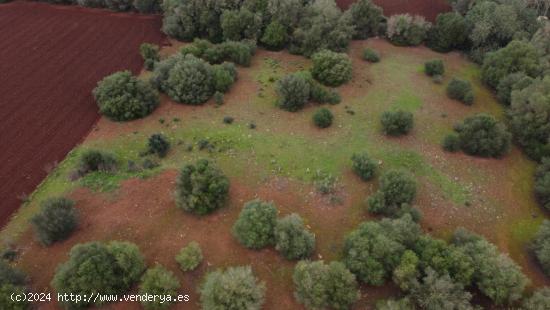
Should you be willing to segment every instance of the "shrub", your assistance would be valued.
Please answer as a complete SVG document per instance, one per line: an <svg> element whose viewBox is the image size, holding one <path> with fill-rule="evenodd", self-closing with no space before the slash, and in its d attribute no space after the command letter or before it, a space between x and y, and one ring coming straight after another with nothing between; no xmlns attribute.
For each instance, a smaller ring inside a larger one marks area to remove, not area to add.
<svg viewBox="0 0 550 310"><path fill-rule="evenodd" d="M315 246L315 235L308 231L304 226L302 218L294 213L281 219L277 220L274 232L276 248L284 257L290 260L300 259L309 257L313 253Z"/></svg>
<svg viewBox="0 0 550 310"><path fill-rule="evenodd" d="M18 269L13 267L4 260L0 260L0 286L4 286L4 285L8 284L16 286L24 286L27 281L27 277L22 271Z"/></svg>
<svg viewBox="0 0 550 310"><path fill-rule="evenodd" d="M100 113L116 121L126 121L144 117L151 113L159 105L159 99L158 94L150 85L150 84L140 80L132 75L130 71L120 71L104 78L92 92L99 107Z"/></svg>
<svg viewBox="0 0 550 310"><path fill-rule="evenodd" d="M402 256L407 247L411 247L421 233L419 225L413 222L410 216L406 215L398 219L386 219L376 222L364 222L357 229L353 231L345 238L343 258L343 261L350 271L356 275L357 279L366 284L378 286L383 285L392 272L399 263Z"/></svg>
<svg viewBox="0 0 550 310"><path fill-rule="evenodd" d="M341 262L332 262L327 265L320 261L300 261L294 269L293 280L295 287L295 295L297 300L309 309L323 309L328 307L332 309L349 309L354 302L359 298L359 293L355 277Z"/></svg>
<svg viewBox="0 0 550 310"><path fill-rule="evenodd" d="M177 102L182 103L187 103L193 105L199 105L205 103L215 92L213 77L213 69L208 63L191 55L187 55L178 60L169 71L163 87L168 96Z"/></svg>
<svg viewBox="0 0 550 310"><path fill-rule="evenodd" d="M445 151L452 152L456 152L460 150L460 140L458 135L456 134L448 134L444 139L442 143L443 148Z"/></svg>
<svg viewBox="0 0 550 310"><path fill-rule="evenodd" d="M485 157L499 157L503 155L508 151L510 146L511 136L504 125L500 123L493 117L487 114L479 114L466 118L462 124L458 125L455 129L458 133L459 137L459 143L463 151L470 155Z"/></svg>
<svg viewBox="0 0 550 310"><path fill-rule="evenodd" d="M203 285L200 290L201 297L200 298L203 309L241 309L260 310L264 302L265 288L265 284L257 279L254 275L250 266L245 267L230 267L224 271L218 270L207 274Z"/></svg>
<svg viewBox="0 0 550 310"><path fill-rule="evenodd" d="M535 196L540 205L547 210L550 210L550 158L543 158L541 162L537 168L535 175Z"/></svg>
<svg viewBox="0 0 550 310"><path fill-rule="evenodd" d="M543 270L546 275L550 275L550 221L544 220L535 236L531 247L534 253L537 260L541 266Z"/></svg>
<svg viewBox="0 0 550 310"><path fill-rule="evenodd" d="M376 310L414 310L415 308L413 304L408 297L403 297L405 298L397 299L398 300L393 299L379 300L376 304Z"/></svg>
<svg viewBox="0 0 550 310"><path fill-rule="evenodd" d="M416 282L412 289L412 296L418 306L422 309L474 309L470 303L472 296L470 293L465 291L462 284L453 282L449 275L447 274L440 275L430 268L426 269L426 276L422 278L422 282Z"/></svg>
<svg viewBox="0 0 550 310"><path fill-rule="evenodd" d="M414 46L419 45L426 39L427 33L430 27L430 23L425 20L424 17L418 16L412 16L408 14L401 14L397 15L394 15L389 18L387 24L387 36L393 44L401 46Z"/></svg>
<svg viewBox="0 0 550 310"><path fill-rule="evenodd" d="M133 6L138 12L143 13L156 13L160 11L160 5L159 0L134 0L133 2Z"/></svg>
<svg viewBox="0 0 550 310"><path fill-rule="evenodd" d="M352 163L352 169L362 180L367 181L371 180L374 176L376 172L377 167L377 163L373 160L370 157L366 152L355 154L351 157Z"/></svg>
<svg viewBox="0 0 550 310"><path fill-rule="evenodd" d="M345 13L351 17L351 23L355 28L353 39L365 39L377 35L380 23L384 20L382 9L378 5L373 4L371 0L360 0L353 3Z"/></svg>
<svg viewBox="0 0 550 310"><path fill-rule="evenodd" d="M29 308L30 304L26 298L19 301L14 300L14 294L26 294L27 290L25 286L26 280L27 282L26 275L21 271L11 266L4 260L0 260L0 306L4 309L23 310Z"/></svg>
<svg viewBox="0 0 550 310"><path fill-rule="evenodd" d="M522 72L531 77L535 77L540 73L539 69L540 67L538 51L529 43L515 40L509 43L506 47L494 52L488 53L485 58L483 63L481 76L483 81L492 88L496 88L502 79L512 73Z"/></svg>
<svg viewBox="0 0 550 310"><path fill-rule="evenodd" d="M219 106L223 104L224 102L224 94L222 92L216 91L218 92L215 92L213 97L216 105Z"/></svg>
<svg viewBox="0 0 550 310"><path fill-rule="evenodd" d="M225 63L222 65L217 65L213 66L213 78L214 88L216 92L224 93L228 91L235 81L236 77L236 71L232 63Z"/></svg>
<svg viewBox="0 0 550 310"><path fill-rule="evenodd" d="M229 181L222 171L209 161L205 159L201 159L194 164L188 164L184 166L177 180L176 187L176 203L178 207L186 211L195 213L199 215L204 215L213 211L223 206L228 196L229 185Z"/></svg>
<svg viewBox="0 0 550 310"><path fill-rule="evenodd" d="M500 102L508 107L511 103L511 96L513 91L523 89L527 87L532 83L533 83L533 79L522 72L512 73L501 79L497 87L497 96Z"/></svg>
<svg viewBox="0 0 550 310"><path fill-rule="evenodd" d="M523 301L522 305L524 310L541 310L550 308L550 288L546 287L538 289L533 293L533 295Z"/></svg>
<svg viewBox="0 0 550 310"><path fill-rule="evenodd" d="M285 47L288 41L288 35L286 27L277 21L276 20L268 24L260 41L269 49L274 50L279 50Z"/></svg>
<svg viewBox="0 0 550 310"><path fill-rule="evenodd" d="M379 53L375 50L370 48L366 48L363 52L363 59L369 62L374 63L378 62L380 61L380 57Z"/></svg>
<svg viewBox="0 0 550 310"><path fill-rule="evenodd" d="M127 11L131 9L132 5L132 1L130 0L104 0L107 8L114 11Z"/></svg>
<svg viewBox="0 0 550 310"><path fill-rule="evenodd" d="M90 172L101 171L106 172L110 172L116 170L117 164L117 160L112 154L101 151L95 150L86 150L80 157L78 168L79 175L83 175Z"/></svg>
<svg viewBox="0 0 550 310"><path fill-rule="evenodd" d="M203 259L202 251L198 243L192 240L188 245L181 249L175 259L178 263L182 271L188 271L196 269L199 266Z"/></svg>
<svg viewBox="0 0 550 310"><path fill-rule="evenodd" d="M308 76L307 80L309 83L310 88L310 92L309 96L312 101L323 104L324 103L328 103L332 105L340 103L341 98L337 91L328 89L324 87L319 83L312 78Z"/></svg>
<svg viewBox="0 0 550 310"><path fill-rule="evenodd" d="M52 281L52 285L59 294L79 294L83 295L98 294L119 294L123 293L131 287L139 278L145 268L145 264L137 246L131 243L114 241L107 244L96 242L75 245L71 250L69 254L69 260L59 266ZM94 301L86 300L77 304L68 302L68 306L88 306Z"/></svg>
<svg viewBox="0 0 550 310"><path fill-rule="evenodd" d="M470 105L473 103L474 97L473 90L470 82L468 81L456 78L453 78L449 83L446 90L448 97L454 100L457 100L465 104Z"/></svg>
<svg viewBox="0 0 550 310"><path fill-rule="evenodd" d="M157 154L158 156L162 158L166 156L170 148L170 143L164 135L160 134L154 134L149 137L148 142L148 149L149 153L153 154Z"/></svg>
<svg viewBox="0 0 550 310"><path fill-rule="evenodd" d="M410 250L406 250L401 257L399 264L393 271L392 279L395 284L397 284L400 289L405 292L409 292L410 291L420 275L419 264L420 264L418 256L414 252Z"/></svg>
<svg viewBox="0 0 550 310"><path fill-rule="evenodd" d="M448 52L454 49L464 47L468 35L467 26L463 16L455 12L450 12L448 13L442 13L438 15L434 27L431 28L428 35L427 45L432 49L439 52Z"/></svg>
<svg viewBox="0 0 550 310"><path fill-rule="evenodd" d="M224 40L237 41L248 39L256 40L260 34L262 25L262 18L260 14L256 14L244 7L242 7L238 10L225 10L221 15L220 22Z"/></svg>
<svg viewBox="0 0 550 310"><path fill-rule="evenodd" d="M445 70L443 61L439 59L435 60L432 60L425 63L424 66L425 73L429 76L434 77L432 76L440 75L440 76L444 74Z"/></svg>
<svg viewBox="0 0 550 310"><path fill-rule="evenodd" d="M313 67L311 71L313 77L320 82L328 86L332 86L334 87L339 86L351 80L352 76L352 64L350 59L345 53L338 53L326 50L323 50L313 55L312 59L313 63Z"/></svg>
<svg viewBox="0 0 550 310"><path fill-rule="evenodd" d="M405 111L398 110L400 111L387 111L382 114L381 118L381 122L383 130L385 134L393 136L397 136L404 135L410 132L413 127L414 122L412 113Z"/></svg>
<svg viewBox="0 0 550 310"><path fill-rule="evenodd" d="M258 200L254 200L246 203L233 227L232 233L238 241L247 248L256 249L260 249L274 244L274 230L277 218L277 210L273 203L269 203Z"/></svg>
<svg viewBox="0 0 550 310"><path fill-rule="evenodd" d="M160 61L160 54L159 56L160 47L157 45L148 43L144 43L140 45L140 53L141 55L144 60L144 66L146 70L153 70L156 62ZM139 1L144 1L142 0L136 0Z"/></svg>
<svg viewBox="0 0 550 310"><path fill-rule="evenodd" d="M157 296L172 296L171 300L159 300L155 299L151 300L142 300L141 303L145 309L166 309L170 307L175 297L180 286L179 281L173 273L160 265L154 267L147 270L141 279L141 283L139 287L139 294L142 295L147 294Z"/></svg>
<svg viewBox="0 0 550 310"><path fill-rule="evenodd" d="M326 108L318 108L320 109L316 110L313 116L313 121L316 126L320 128L326 128L331 126L334 118L332 112Z"/></svg>
<svg viewBox="0 0 550 310"><path fill-rule="evenodd" d="M369 206L369 211L376 214L382 214L394 217L398 217L405 213L413 212L413 219L419 217L409 206L413 201L416 195L416 182L412 175L400 170L390 170L381 177L379 183L379 191L367 199Z"/></svg>
<svg viewBox="0 0 550 310"><path fill-rule="evenodd" d="M226 124L232 124L234 122L234 118L230 116L225 116L223 119L223 123Z"/></svg>
<svg viewBox="0 0 550 310"><path fill-rule="evenodd" d="M310 86L307 80L301 75L296 73L294 74L288 75L278 80L276 87L276 91L278 96L278 103L279 107L285 110L293 112L302 109L308 101L310 96Z"/></svg>
<svg viewBox="0 0 550 310"><path fill-rule="evenodd" d="M34 216L31 220L37 235L38 240L44 245L50 245L55 242L67 239L78 226L78 213L74 206L74 201L64 198L52 198L42 202L40 212Z"/></svg>
<svg viewBox="0 0 550 310"><path fill-rule="evenodd" d="M105 1L103 0L76 0L76 3L80 6L94 8L100 8L105 6Z"/></svg>

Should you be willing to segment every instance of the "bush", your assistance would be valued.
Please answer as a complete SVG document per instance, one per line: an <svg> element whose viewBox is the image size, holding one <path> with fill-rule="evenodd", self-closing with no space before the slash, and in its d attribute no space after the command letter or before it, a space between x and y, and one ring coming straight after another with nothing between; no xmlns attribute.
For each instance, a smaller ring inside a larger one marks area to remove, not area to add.
<svg viewBox="0 0 550 310"><path fill-rule="evenodd" d="M94 8L101 8L105 6L105 1L103 0L76 0L76 3L80 6Z"/></svg>
<svg viewBox="0 0 550 310"><path fill-rule="evenodd" d="M415 219L420 218L416 211L411 210L410 205L413 201L416 195L416 182L412 175L400 170L390 170L381 177L379 183L379 191L367 199L369 206L369 211L376 214L381 214L394 217L398 217L406 213L410 213L414 220Z"/></svg>
<svg viewBox="0 0 550 310"><path fill-rule="evenodd" d="M7 284L17 286L24 286L27 281L27 277L22 271L18 269L13 267L4 260L0 260L0 286L3 286Z"/></svg>
<svg viewBox="0 0 550 310"><path fill-rule="evenodd" d="M307 80L309 83L310 88L310 92L309 96L312 101L318 103L322 104L324 103L328 103L332 105L340 103L341 98L337 91L328 89L324 87L319 83L309 76L308 75Z"/></svg>
<svg viewBox="0 0 550 310"><path fill-rule="evenodd" d="M144 66L146 70L153 70L156 62L160 61L160 54L159 56L160 47L157 45L148 43L144 43L140 45L140 53L142 57L144 60ZM135 3L138 1L144 1L142 0L136 0Z"/></svg>
<svg viewBox="0 0 550 310"><path fill-rule="evenodd" d="M474 96L472 86L470 82L468 81L456 78L453 78L449 83L446 90L448 97L454 100L457 100L465 104L469 105L473 104Z"/></svg>
<svg viewBox="0 0 550 310"><path fill-rule="evenodd" d="M78 226L78 213L74 206L74 201L64 198L51 198L41 203L41 209L39 213L32 217L31 221L34 227L38 240L44 245L50 245L55 242L67 239Z"/></svg>
<svg viewBox="0 0 550 310"><path fill-rule="evenodd" d="M541 266L543 270L546 275L550 275L550 221L544 220L535 236L531 247L534 253L537 260Z"/></svg>
<svg viewBox="0 0 550 310"><path fill-rule="evenodd" d="M535 196L540 205L546 210L550 210L550 158L543 158L541 162L537 168L535 175Z"/></svg>
<svg viewBox="0 0 550 310"><path fill-rule="evenodd" d="M400 111L387 111L382 114L381 118L381 122L383 130L386 135L397 136L404 135L409 133L413 127L414 122L412 113L405 111L398 110Z"/></svg>
<svg viewBox="0 0 550 310"><path fill-rule="evenodd" d="M371 180L375 175L377 168L377 163L373 160L370 157L366 152L362 152L364 153L353 154L351 158L352 162L352 169L362 180L367 181Z"/></svg>
<svg viewBox="0 0 550 310"><path fill-rule="evenodd" d="M78 168L78 172L81 176L87 173L96 171L109 172L116 170L117 164L117 160L112 154L101 151L95 150L86 150L80 157Z"/></svg>
<svg viewBox="0 0 550 310"><path fill-rule="evenodd" d="M293 280L295 287L295 295L297 300L309 309L322 309L326 308L337 309L349 309L359 297L359 292L355 277L341 262L332 262L327 265L320 261L300 261L294 269Z"/></svg>
<svg viewBox="0 0 550 310"><path fill-rule="evenodd" d="M363 52L363 59L366 61L373 63L379 62L380 61L380 57L379 53L375 50L370 48L366 48Z"/></svg>
<svg viewBox="0 0 550 310"><path fill-rule="evenodd" d="M196 269L199 266L203 259L202 251L198 243L192 240L188 245L181 249L177 256L176 254L175 259L178 263L182 271L184 272Z"/></svg>
<svg viewBox="0 0 550 310"><path fill-rule="evenodd" d="M153 154L157 154L158 156L162 158L166 156L170 148L170 143L164 135L160 134L154 134L149 137L148 142L148 149L149 153Z"/></svg>
<svg viewBox="0 0 550 310"><path fill-rule="evenodd" d="M315 235L308 231L304 226L302 218L294 213L281 219L277 220L274 232L276 248L286 259L293 260L300 259L309 257L313 253L315 246Z"/></svg>
<svg viewBox="0 0 550 310"><path fill-rule="evenodd" d="M150 84L140 80L132 75L130 71L120 71L104 78L92 92L99 107L100 113L116 121L125 121L132 120L144 117L148 115L158 106L159 102L158 94L150 85Z"/></svg>
<svg viewBox="0 0 550 310"><path fill-rule="evenodd" d="M121 12L130 10L132 7L132 1L130 0L104 0L107 8L114 11L119 11Z"/></svg>
<svg viewBox="0 0 550 310"><path fill-rule="evenodd" d="M205 50L202 57L210 63L220 63L224 61L224 60L233 62L242 66L249 66L251 61L252 56L255 51L255 46L250 45L245 42L226 41L226 42L213 46Z"/></svg>
<svg viewBox="0 0 550 310"><path fill-rule="evenodd" d="M522 72L531 77L535 77L540 73L539 69L540 67L538 51L529 43L515 40L509 43L506 47L494 52L488 53L485 58L483 63L481 75L483 81L492 88L496 88L502 79L512 73Z"/></svg>
<svg viewBox="0 0 550 310"><path fill-rule="evenodd" d="M134 0L133 2L133 6L138 12L143 13L156 13L160 11L160 4L158 0Z"/></svg>
<svg viewBox="0 0 550 310"><path fill-rule="evenodd" d="M370 37L378 35L379 24L384 20L382 9L378 5L373 4L371 0L360 0L354 2L345 13L345 14L350 16L351 23L355 28L353 39L366 39Z"/></svg>
<svg viewBox="0 0 550 310"><path fill-rule="evenodd" d="M205 159L201 159L194 164L188 164L184 166L177 180L176 187L176 203L178 207L186 211L195 213L199 215L205 215L223 206L228 196L229 185L229 181L222 171L209 161Z"/></svg>
<svg viewBox="0 0 550 310"><path fill-rule="evenodd" d="M416 282L413 286L411 295L421 309L430 309L434 310L439 309L474 309L470 303L472 296L470 293L465 291L462 284L453 282L449 275L447 274L440 275L430 268L426 269L426 276L422 278L421 282Z"/></svg>
<svg viewBox="0 0 550 310"><path fill-rule="evenodd" d="M458 133L459 137L459 143L463 151L470 155L485 157L493 157L498 158L505 154L510 149L511 136L504 125L500 123L493 117L487 114L479 114L466 118L462 124L458 125L455 129Z"/></svg>
<svg viewBox="0 0 550 310"><path fill-rule="evenodd" d="M316 126L320 128L326 128L331 126L333 121L333 115L329 109L325 108L318 108L320 109L316 110L313 116L313 121Z"/></svg>
<svg viewBox="0 0 550 310"><path fill-rule="evenodd" d="M275 244L274 233L277 217L277 210L273 203L269 203L258 200L254 200L246 203L233 227L233 234L238 241L247 248L256 249L260 249Z"/></svg>
<svg viewBox="0 0 550 310"><path fill-rule="evenodd" d="M145 268L144 260L137 246L131 243L114 241L107 244L96 242L75 245L70 252L68 261L59 265L52 281L52 285L59 294L78 294L82 295L99 294L120 294L126 291L139 279ZM68 302L67 306L74 307L84 307L91 304L92 300L85 300L77 304Z"/></svg>
<svg viewBox="0 0 550 310"><path fill-rule="evenodd" d="M425 20L424 17L418 16L412 16L408 14L401 14L397 15L394 15L389 18L387 24L387 36L393 44L401 46L416 46L421 44L426 39L428 31L430 27L430 23Z"/></svg>
<svg viewBox="0 0 550 310"><path fill-rule="evenodd" d="M445 151L452 152L456 152L460 150L460 140L458 135L456 134L448 134L444 139L442 143L443 148Z"/></svg>
<svg viewBox="0 0 550 310"><path fill-rule="evenodd" d="M242 7L238 10L226 10L221 14L220 23L224 39L231 41L240 41L246 39L256 40L260 34L262 25L262 18L260 14L256 14L244 7Z"/></svg>
<svg viewBox="0 0 550 310"><path fill-rule="evenodd" d="M376 310L414 310L415 308L413 304L408 297L403 297L405 298L397 299L398 300L393 299L379 300L376 304Z"/></svg>
<svg viewBox="0 0 550 310"><path fill-rule="evenodd" d="M435 60L433 60L429 61L424 64L424 68L425 72L427 75L432 77L438 75L440 76L444 74L445 70L443 61L439 59Z"/></svg>
<svg viewBox="0 0 550 310"><path fill-rule="evenodd" d="M205 103L215 92L212 67L206 62L191 55L187 55L178 59L169 71L163 87L168 96L177 102L182 103L187 103L193 105L199 105Z"/></svg>
<svg viewBox="0 0 550 310"><path fill-rule="evenodd" d="M202 309L241 309L260 310L264 302L265 288L265 284L257 279L254 275L250 266L244 267L230 267L224 271L218 270L207 274L203 285L200 290Z"/></svg>
<svg viewBox="0 0 550 310"><path fill-rule="evenodd" d="M421 233L419 225L412 221L411 217L407 215L398 219L386 219L376 222L372 221L362 223L357 229L353 231L345 238L343 260L348 269L356 275L357 279L366 284L378 286L383 285L386 280L399 263L402 255L407 248L412 246Z"/></svg>
<svg viewBox="0 0 550 310"><path fill-rule="evenodd" d="M448 52L454 49L460 48L464 46L468 36L467 26L463 16L455 12L450 12L448 13L442 13L438 15L434 27L431 28L428 35L427 45L432 49L439 52Z"/></svg>
<svg viewBox="0 0 550 310"><path fill-rule="evenodd" d="M525 88L533 83L533 79L522 72L512 73L501 79L497 87L497 96L500 102L508 107L511 103L512 92L516 90L520 90Z"/></svg>
<svg viewBox="0 0 550 310"><path fill-rule="evenodd" d="M170 307L177 294L180 284L176 276L170 271L159 265L147 270L141 279L141 283L139 287L139 294L143 295L147 294L157 296L171 296L171 300L162 301L157 299L151 300L142 300L141 303L145 309L166 309Z"/></svg>
<svg viewBox="0 0 550 310"><path fill-rule="evenodd" d="M21 271L11 266L4 260L0 260L0 307L3 309L23 310L29 308L30 304L25 298L19 301L14 301L14 294L26 294L27 290L25 286L26 280L27 282L26 275Z"/></svg>
<svg viewBox="0 0 550 310"><path fill-rule="evenodd" d="M533 293L533 295L523 301L522 305L524 310L539 310L550 309L550 288L546 287L538 289Z"/></svg>
<svg viewBox="0 0 550 310"><path fill-rule="evenodd" d="M288 41L288 35L286 27L277 21L276 20L268 24L260 41L269 49L274 50L279 50L285 47Z"/></svg>
<svg viewBox="0 0 550 310"><path fill-rule="evenodd" d="M337 87L351 80L352 76L352 64L350 59L345 53L338 53L326 50L323 50L313 55L312 59L313 63L313 67L311 71L313 77L320 82L328 86Z"/></svg>
<svg viewBox="0 0 550 310"><path fill-rule="evenodd" d="M283 109L289 111L294 112L302 109L309 100L310 94L310 86L306 78L301 74L295 73L286 76L277 81L276 90L278 97L278 106Z"/></svg>
<svg viewBox="0 0 550 310"><path fill-rule="evenodd" d="M228 91L235 81L236 77L236 70L232 63L224 63L221 65L213 65L213 78L214 88L216 92L224 93Z"/></svg>

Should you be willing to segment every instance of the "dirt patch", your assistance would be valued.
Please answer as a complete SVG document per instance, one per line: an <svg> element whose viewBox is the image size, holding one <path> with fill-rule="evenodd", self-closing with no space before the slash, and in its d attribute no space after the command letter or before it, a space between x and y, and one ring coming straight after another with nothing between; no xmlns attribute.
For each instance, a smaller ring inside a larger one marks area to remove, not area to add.
<svg viewBox="0 0 550 310"><path fill-rule="evenodd" d="M439 13L450 11L451 9L450 5L444 0L375 0L372 2L383 8L384 16L390 16L396 14L406 13L424 16L424 17L433 22ZM337 4L344 9L348 8L352 3L357 2L354 0L336 0Z"/></svg>
<svg viewBox="0 0 550 310"><path fill-rule="evenodd" d="M0 198L2 205L0 212L0 225L5 224L10 215L44 178L52 167L66 155L88 132L99 117L91 92L99 79L118 70L129 69L137 73L143 65L138 49L142 42L162 43L164 37L160 31L161 23L160 16L115 13L104 10L93 10L76 7L54 6L42 3L24 2L14 2L0 6L0 70L0 90L2 94L0 124L2 135L0 142L0 160L3 164L0 173Z"/></svg>

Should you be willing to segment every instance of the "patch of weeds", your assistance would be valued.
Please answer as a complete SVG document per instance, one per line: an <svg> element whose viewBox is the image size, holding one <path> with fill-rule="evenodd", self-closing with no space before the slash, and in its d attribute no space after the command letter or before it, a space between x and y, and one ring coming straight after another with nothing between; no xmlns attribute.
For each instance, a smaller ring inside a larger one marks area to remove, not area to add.
<svg viewBox="0 0 550 310"><path fill-rule="evenodd" d="M255 123L256 122L250 122L248 125L249 129L256 129L257 127Z"/></svg>
<svg viewBox="0 0 550 310"><path fill-rule="evenodd" d="M232 124L234 122L234 118L230 116L225 116L223 119L223 123L226 124Z"/></svg>
<svg viewBox="0 0 550 310"><path fill-rule="evenodd" d="M224 94L218 91L216 93L215 91L213 98L214 96L214 101L217 107L223 105L224 101Z"/></svg>
<svg viewBox="0 0 550 310"><path fill-rule="evenodd" d="M174 117L172 121L175 122L179 122L182 120L180 118Z"/></svg>
<svg viewBox="0 0 550 310"><path fill-rule="evenodd" d="M335 177L331 174L327 172L321 170L317 170L313 180L316 187L317 191L324 195L334 193L336 185L337 178Z"/></svg>
<svg viewBox="0 0 550 310"><path fill-rule="evenodd" d="M165 123L165 119L163 118L159 118L159 120L158 120L160 124L164 124Z"/></svg>

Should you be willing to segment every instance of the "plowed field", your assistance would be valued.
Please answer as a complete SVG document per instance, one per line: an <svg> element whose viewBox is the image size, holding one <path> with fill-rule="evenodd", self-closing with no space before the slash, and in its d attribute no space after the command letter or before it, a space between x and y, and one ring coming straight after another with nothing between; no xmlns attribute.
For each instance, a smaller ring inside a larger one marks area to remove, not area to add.
<svg viewBox="0 0 550 310"><path fill-rule="evenodd" d="M139 72L142 64L138 49L142 42L162 43L161 20L160 16L114 13L107 11L64 6L53 6L41 3L16 2L0 5L0 207L0 225L4 224L12 212L17 209L26 195L32 192L47 174L48 169L63 158L89 131L99 117L91 92L99 79L113 72L124 69Z"/></svg>

